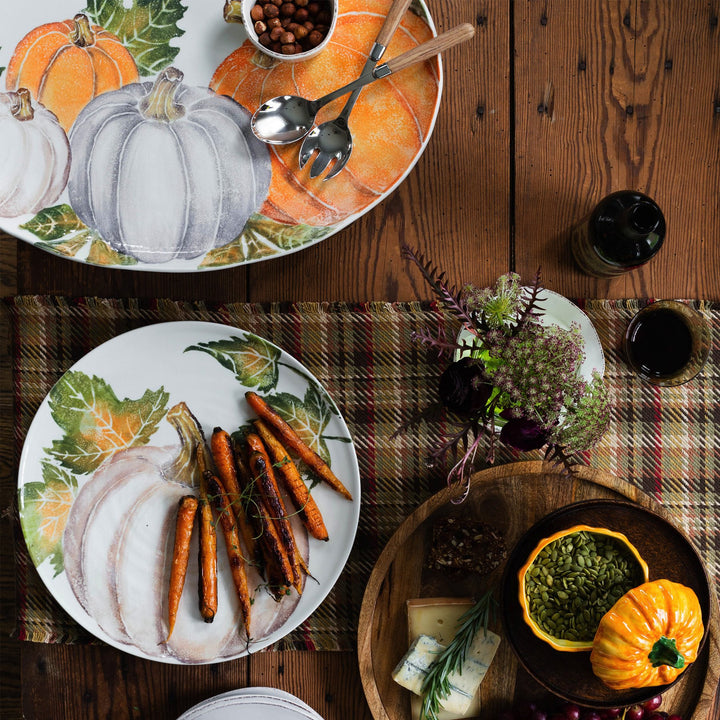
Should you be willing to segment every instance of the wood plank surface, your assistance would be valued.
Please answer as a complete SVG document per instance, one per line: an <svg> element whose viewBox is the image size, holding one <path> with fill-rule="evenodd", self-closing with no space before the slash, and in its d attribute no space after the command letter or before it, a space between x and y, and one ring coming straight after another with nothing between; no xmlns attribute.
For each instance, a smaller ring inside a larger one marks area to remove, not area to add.
<svg viewBox="0 0 720 720"><path fill-rule="evenodd" d="M487 284L509 268L528 276L541 265L546 286L570 297L690 297L720 300L720 0L433 0L429 7L439 30L467 21L475 22L476 38L444 56L444 91L439 116L428 148L401 186L365 216L332 238L287 257L247 267L192 274L137 272L92 267L56 257L0 233L0 285L3 295L26 293L243 301L301 300L408 300L429 298L428 288L399 255L403 242L419 248L447 271L451 281ZM177 667L143 661L105 646L42 645L9 640L14 618L14 574L7 519L3 517L0 533L0 717L5 718L175 718L191 705L217 692L250 684L273 685L293 692L329 719L371 717L361 687L355 653L270 652L215 666ZM654 195L667 215L669 231L665 249L648 267L611 282L589 279L573 269L565 242L566 233L605 193L630 186ZM0 509L12 505L16 480L12 455L12 389L7 350L0 361L0 437L5 451L0 467ZM0 336L8 349L7 315L2 314ZM717 701L708 718L720 717Z"/></svg>
<svg viewBox="0 0 720 720"><path fill-rule="evenodd" d="M515 4L516 92L515 154L516 164L516 270L527 277L541 265L546 286L570 297L631 297L718 298L717 269L720 265L720 245L715 241L720 225L720 32L718 25L719 3L714 0L690 0L683 2L549 0ZM575 269L568 246L568 231L607 193L625 189L639 190L654 198L664 212L668 228L665 243L657 257L640 269L613 280L591 280Z"/></svg>

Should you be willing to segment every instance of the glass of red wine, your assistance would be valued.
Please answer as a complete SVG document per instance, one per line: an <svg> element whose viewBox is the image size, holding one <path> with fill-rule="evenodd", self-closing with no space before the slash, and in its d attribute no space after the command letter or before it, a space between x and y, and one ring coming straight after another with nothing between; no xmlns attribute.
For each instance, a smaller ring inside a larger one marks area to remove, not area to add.
<svg viewBox="0 0 720 720"><path fill-rule="evenodd" d="M630 367L642 378L653 384L666 387L680 385L692 379L700 372L708 357L712 341L710 325L702 314L686 304L675 300L661 300L650 304L638 312L630 322L624 338L624 352Z"/></svg>

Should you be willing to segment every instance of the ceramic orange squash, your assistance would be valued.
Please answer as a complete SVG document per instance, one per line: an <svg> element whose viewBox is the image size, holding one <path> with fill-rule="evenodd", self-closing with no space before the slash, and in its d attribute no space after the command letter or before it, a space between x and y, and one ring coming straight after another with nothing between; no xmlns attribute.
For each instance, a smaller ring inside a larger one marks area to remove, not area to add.
<svg viewBox="0 0 720 720"><path fill-rule="evenodd" d="M670 683L695 660L704 631L701 608L695 592L684 585L663 579L642 584L626 593L603 617L596 633L590 658L593 671L605 684L614 689L650 687Z"/></svg>
<svg viewBox="0 0 720 720"><path fill-rule="evenodd" d="M29 89L35 99L56 115L62 127L68 131L82 108L97 95L138 80L138 71L133 57L116 36L96 25L91 25L86 15L78 13L73 19L45 24L30 31L16 47L7 68L6 82L8 90L15 90L22 86Z"/></svg>
<svg viewBox="0 0 720 720"><path fill-rule="evenodd" d="M298 159L300 143L283 146L271 146L272 180L268 199L260 212L278 222L319 226L332 225L364 210L400 180L416 158L431 130L439 98L439 65L434 59L367 86L362 92L350 120L354 149L346 168L330 181L309 178L310 162L301 171ZM390 0L341 0L336 28L326 48L317 56L307 61L274 64L247 41L223 61L215 71L210 85L217 93L229 95L253 113L264 100L291 92L314 100L357 77L390 6ZM387 49L383 61L412 48L432 37L432 30L421 17L408 11ZM318 123L336 117L346 101L344 96L322 108L317 118Z"/></svg>

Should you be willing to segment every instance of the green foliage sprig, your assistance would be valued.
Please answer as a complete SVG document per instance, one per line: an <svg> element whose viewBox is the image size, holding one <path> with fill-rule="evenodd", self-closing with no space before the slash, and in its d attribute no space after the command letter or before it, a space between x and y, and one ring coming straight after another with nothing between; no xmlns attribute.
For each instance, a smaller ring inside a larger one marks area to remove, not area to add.
<svg viewBox="0 0 720 720"><path fill-rule="evenodd" d="M491 589L471 608L461 616L458 622L459 627L452 641L439 655L438 659L433 663L423 681L421 689L422 701L420 719L437 720L441 702L450 695L450 676L461 669L474 639L481 629L486 633L489 624L495 613L497 603Z"/></svg>

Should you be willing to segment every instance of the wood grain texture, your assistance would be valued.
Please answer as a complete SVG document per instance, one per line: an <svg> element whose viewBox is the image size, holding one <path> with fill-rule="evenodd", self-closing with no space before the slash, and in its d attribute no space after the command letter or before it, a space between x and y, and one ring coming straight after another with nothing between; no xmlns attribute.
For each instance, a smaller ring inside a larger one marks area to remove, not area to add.
<svg viewBox="0 0 720 720"><path fill-rule="evenodd" d="M361 608L358 635L358 654L360 673L368 702L375 720L410 720L408 693L391 680L391 672L408 647L406 601L412 598L446 595L447 577L437 577L422 566L429 550L433 520L451 514L487 521L503 532L509 547L535 522L557 508L582 500L600 498L630 500L670 521L668 513L634 486L605 472L584 467L573 480L560 476L539 460L490 468L473 476L468 497L460 507L451 502L459 496L456 488L444 489L424 503L400 526L383 551L370 577ZM717 598L713 595L707 647L695 665L688 669L684 678L664 694L664 706L690 720L705 720L709 715L713 695L720 677L720 659L717 654L720 631ZM506 639L481 689L482 718L491 718L519 701L533 700L546 705L548 694L521 666ZM498 585L503 568L499 568L484 579L474 576L452 579L452 595L459 596L477 596Z"/></svg>
<svg viewBox="0 0 720 720"><path fill-rule="evenodd" d="M516 221L515 250L517 270L527 277L541 265L546 286L570 297L718 297L716 269L720 264L720 245L715 241L720 225L720 31L717 24L720 7L717 1L693 0L682 2L550 0L515 4L516 90ZM594 280L576 271L567 245L568 232L606 193L627 188L639 190L655 198L665 214L668 228L665 244L658 256L644 267L613 280Z"/></svg>
<svg viewBox="0 0 720 720"><path fill-rule="evenodd" d="M475 22L475 38L443 55L444 91L436 125L427 149L399 188L354 224L324 242L278 260L241 268L183 275L97 268L65 260L0 233L0 286L4 295L28 293L225 301L406 300L429 297L427 286L399 255L404 242L418 248L444 268L453 282L491 283L501 272L516 268L526 276L542 265L546 286L571 297L691 297L720 300L720 27L720 0L525 0L433 0L430 8L439 31L463 22ZM38 645L11 641L14 595L7 520L2 520L0 543L1 573L0 714L3 718L174 717L211 694L249 683L277 685L296 693L330 719L369 716L352 653L263 654L213 667L173 668L127 656L111 648ZM582 276L572 268L562 235L606 193L631 183L657 198L668 217L669 239L660 256L644 269L618 280L599 282ZM3 511L13 495L16 481L6 453L12 446L12 393L8 352L3 352L0 427L6 463L0 466ZM530 680L520 672L509 681L524 689ZM706 718L720 717L718 704Z"/></svg>

